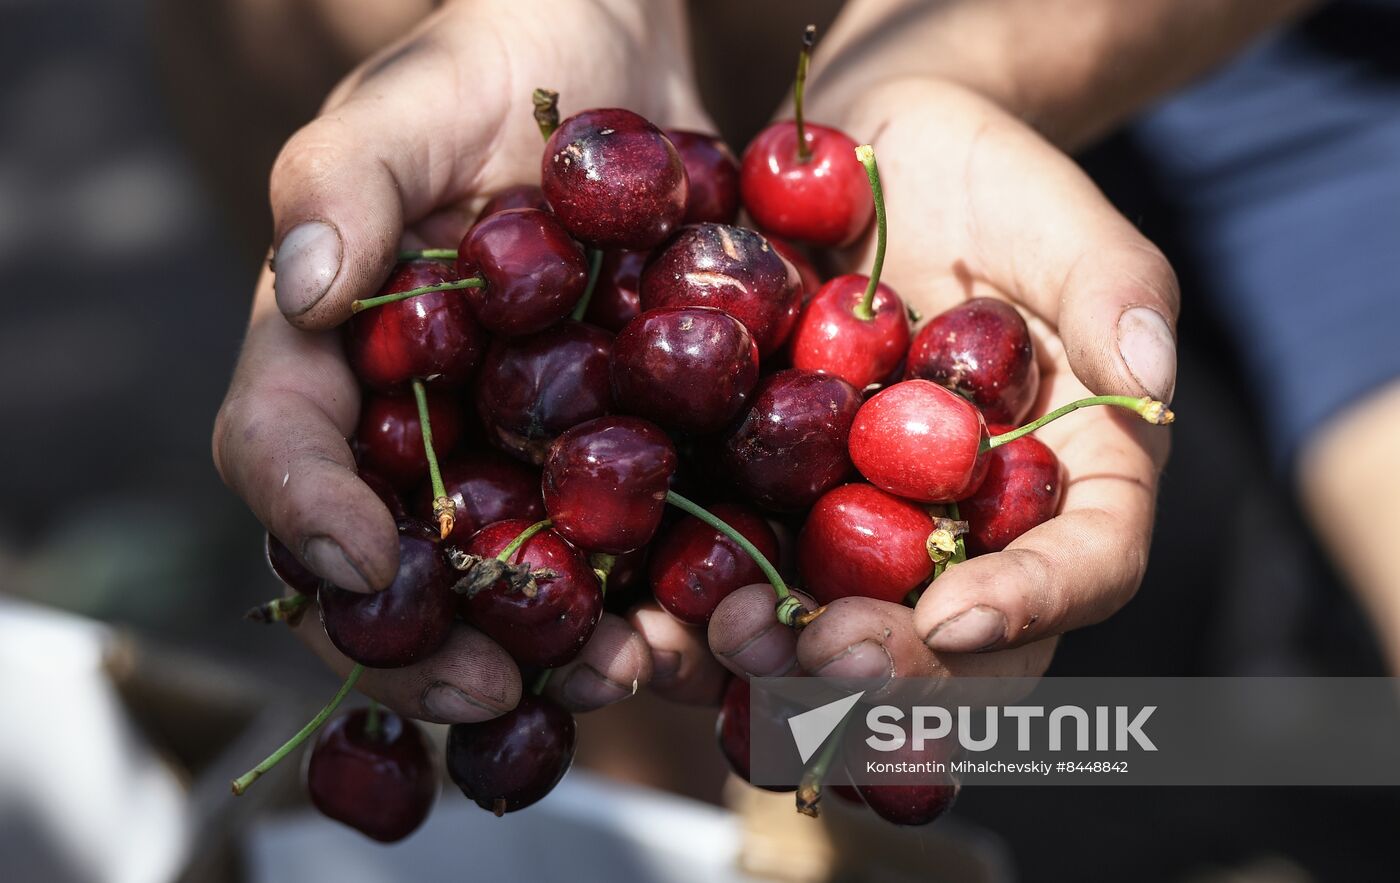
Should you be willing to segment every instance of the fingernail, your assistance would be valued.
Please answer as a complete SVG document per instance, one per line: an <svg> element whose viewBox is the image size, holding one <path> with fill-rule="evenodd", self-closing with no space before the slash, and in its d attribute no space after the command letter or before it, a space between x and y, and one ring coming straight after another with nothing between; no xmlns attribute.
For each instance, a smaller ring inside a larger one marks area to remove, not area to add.
<svg viewBox="0 0 1400 883"><path fill-rule="evenodd" d="M440 721L452 723L467 723L485 721L499 716L503 712L475 701L464 692L453 685L442 682L435 682L425 689L420 701L422 706L429 716Z"/></svg>
<svg viewBox="0 0 1400 883"><path fill-rule="evenodd" d="M374 591L374 587L359 569L349 558L339 544L327 536L310 537L304 542L302 550L304 560L311 569L334 585L351 591L368 593Z"/></svg>
<svg viewBox="0 0 1400 883"><path fill-rule="evenodd" d="M653 666L652 683L656 685L664 685L670 681L678 674L682 660L681 654L675 651L665 650L652 650Z"/></svg>
<svg viewBox="0 0 1400 883"><path fill-rule="evenodd" d="M633 694L634 689L620 685L607 679L589 665L579 665L568 677L563 685L561 693L567 704L580 709L593 709L612 704Z"/></svg>
<svg viewBox="0 0 1400 883"><path fill-rule="evenodd" d="M328 291L338 272L342 257L342 244L337 230L329 224L319 221L310 221L298 225L288 232L277 249L273 260L274 288L279 309L287 316L296 316L311 310Z"/></svg>
<svg viewBox="0 0 1400 883"><path fill-rule="evenodd" d="M990 607L976 606L944 621L935 628L926 641L926 645L932 650L940 652L975 652L987 649L1001 642L1006 635L1007 621L1003 613Z"/></svg>
<svg viewBox="0 0 1400 883"><path fill-rule="evenodd" d="M849 647L818 667L815 673L819 677L832 678L888 681L893 675L893 661L885 647L873 640L866 640Z"/></svg>
<svg viewBox="0 0 1400 883"><path fill-rule="evenodd" d="M735 651L722 654L747 674L758 677L779 676L791 671L797 664L795 652L796 642L791 629L774 622Z"/></svg>
<svg viewBox="0 0 1400 883"><path fill-rule="evenodd" d="M1155 310L1145 307L1133 307L1123 312L1118 322L1117 335L1120 352L1129 370L1142 387L1155 398L1164 402L1170 402L1174 389L1177 362L1175 342L1166 320Z"/></svg>

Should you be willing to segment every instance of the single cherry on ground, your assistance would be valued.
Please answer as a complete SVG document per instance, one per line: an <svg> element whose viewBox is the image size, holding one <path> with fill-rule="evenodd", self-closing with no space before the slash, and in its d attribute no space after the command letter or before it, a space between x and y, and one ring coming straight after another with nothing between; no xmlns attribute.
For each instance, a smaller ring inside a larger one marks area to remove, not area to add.
<svg viewBox="0 0 1400 883"><path fill-rule="evenodd" d="M466 233L458 249L457 270L460 278L479 277L485 280L484 286L465 289L461 295L467 298L480 325L503 337L537 333L570 314L586 290L589 267L582 248L552 214L536 209L522 208L502 211L483 218Z"/></svg>
<svg viewBox="0 0 1400 883"><path fill-rule="evenodd" d="M514 709L499 717L478 723L454 724L449 728L446 755L446 766L449 775L467 798L499 816L529 806L547 795L563 777L572 763L576 744L576 723L570 713L549 699L527 693Z"/></svg>
<svg viewBox="0 0 1400 883"><path fill-rule="evenodd" d="M739 164L726 143L719 136L684 130L667 130L665 134L676 148L686 169L688 181L688 197L683 224L707 222L733 224L739 209Z"/></svg>
<svg viewBox="0 0 1400 883"><path fill-rule="evenodd" d="M1058 510L1063 487L1062 469L1058 459L1050 448L1033 436L1025 436L987 452L988 473L976 493L958 503L959 517L969 523L965 541L969 554L983 554L1000 551L1021 535L1053 517ZM990 430L994 435L1011 430L1010 426L994 425Z"/></svg>
<svg viewBox="0 0 1400 883"><path fill-rule="evenodd" d="M395 842L408 836L424 822L437 796L439 785L437 766L429 751L429 742L418 725L384 708L354 710L331 719L318 733L305 768L305 782L310 802L323 814L383 843Z"/></svg>
<svg viewBox="0 0 1400 883"><path fill-rule="evenodd" d="M904 378L930 380L963 395L980 408L989 422L1015 424L1024 419L1033 405L1039 390L1040 373L1027 323L1018 311L1006 301L980 296L964 302L934 317L919 331L910 347Z"/></svg>
<svg viewBox="0 0 1400 883"><path fill-rule="evenodd" d="M935 524L924 508L869 485L856 483L837 487L822 496L812 508L798 538L798 560L804 588L823 604L848 596L868 597L901 604L909 592L923 586L934 574L934 563L926 546Z"/></svg>
<svg viewBox="0 0 1400 883"><path fill-rule="evenodd" d="M686 516L663 531L652 547L649 568L649 579L656 601L679 621L694 625L705 625L722 599L743 586L765 581L765 575L751 556L729 538L693 516ZM760 513L744 505L722 503L709 507L712 514L740 532L770 560L776 560L779 553L777 535Z"/></svg>

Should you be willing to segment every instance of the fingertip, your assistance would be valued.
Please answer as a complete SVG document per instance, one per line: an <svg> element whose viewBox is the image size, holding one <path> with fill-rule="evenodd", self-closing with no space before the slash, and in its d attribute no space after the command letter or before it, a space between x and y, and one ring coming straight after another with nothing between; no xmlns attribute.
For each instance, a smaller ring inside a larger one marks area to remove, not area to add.
<svg viewBox="0 0 1400 883"><path fill-rule="evenodd" d="M740 588L724 599L712 615L707 632L709 646L721 663L736 674L746 677L784 676L797 669L796 634L792 628L777 621L775 610L777 595L771 584L761 583ZM816 608L815 603L807 596L794 592L808 610Z"/></svg>
<svg viewBox="0 0 1400 883"><path fill-rule="evenodd" d="M628 622L613 614L604 614L588 643L576 659L555 670L546 683L545 693L571 711L591 711L630 697L650 681L652 674L652 659L645 640Z"/></svg>
<svg viewBox="0 0 1400 883"><path fill-rule="evenodd" d="M709 705L718 703L728 672L714 657L707 646L703 629L681 623L653 602L633 609L628 616L629 621L648 646L652 659L652 675L650 686L653 691L669 700L689 704Z"/></svg>

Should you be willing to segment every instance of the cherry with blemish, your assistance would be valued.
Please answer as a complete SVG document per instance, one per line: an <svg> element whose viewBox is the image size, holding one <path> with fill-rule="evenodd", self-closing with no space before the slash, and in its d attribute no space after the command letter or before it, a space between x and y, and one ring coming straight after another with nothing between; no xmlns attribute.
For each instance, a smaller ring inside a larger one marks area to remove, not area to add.
<svg viewBox="0 0 1400 883"><path fill-rule="evenodd" d="M548 698L526 694L514 709L496 718L482 722L454 724L449 728L445 764L449 775L469 800L499 816L534 804L554 788L571 766L576 746L576 726L573 715Z"/></svg>
<svg viewBox="0 0 1400 883"><path fill-rule="evenodd" d="M1028 326L1021 314L1010 303L994 298L981 297L971 299L932 318L916 335L910 348L904 377L929 380L951 389L976 404L990 422L1014 424L1025 418L1038 395L1040 375Z"/></svg>
<svg viewBox="0 0 1400 883"><path fill-rule="evenodd" d="M658 603L679 621L694 625L705 625L722 599L743 586L765 581L765 575L752 558L732 540L698 519L687 515L669 527L656 540L650 557L649 578L653 593ZM712 514L736 529L770 560L778 558L778 539L772 528L758 512L746 506L722 503L709 507Z"/></svg>
<svg viewBox="0 0 1400 883"><path fill-rule="evenodd" d="M804 588L823 604L848 596L866 597L901 604L909 592L924 585L933 576L934 564L925 544L935 525L930 515L922 507L866 484L855 483L840 486L823 495L811 509L798 538L798 560Z"/></svg>
<svg viewBox="0 0 1400 883"><path fill-rule="evenodd" d="M325 816L343 823L380 842L396 842L410 835L424 822L439 791L439 776L425 734L417 724L381 707L372 713L363 708L335 717L320 730L311 749L305 770L306 789L311 803Z"/></svg>

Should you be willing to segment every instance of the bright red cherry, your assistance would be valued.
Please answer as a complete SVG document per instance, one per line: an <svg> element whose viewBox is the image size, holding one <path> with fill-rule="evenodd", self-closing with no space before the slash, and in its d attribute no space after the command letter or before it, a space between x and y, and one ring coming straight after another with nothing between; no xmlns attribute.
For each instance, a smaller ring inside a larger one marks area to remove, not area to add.
<svg viewBox="0 0 1400 883"><path fill-rule="evenodd" d="M568 428L612 411L609 365L613 345L612 334L589 324L566 320L535 335L493 342L478 374L475 390L476 408L489 442L520 460L541 464L551 442Z"/></svg>
<svg viewBox="0 0 1400 883"><path fill-rule="evenodd" d="M743 408L759 376L758 348L744 324L725 312L713 308L689 307L650 310L628 324L614 342L611 365L612 390L619 409L651 420L670 429L699 434L715 432L727 425Z"/></svg>
<svg viewBox="0 0 1400 883"><path fill-rule="evenodd" d="M390 586L375 593L357 593L326 584L317 593L323 626L332 643L349 658L371 668L394 668L412 664L435 652L447 638L454 620L457 596L452 590L456 575L443 556L435 530L417 522L399 522L399 568Z"/></svg>
<svg viewBox="0 0 1400 883"><path fill-rule="evenodd" d="M895 371L909 346L909 321L905 304L887 285L879 284L871 304L871 318L861 318L857 312L864 300L869 279L864 275L846 274L829 280L809 301L800 317L790 343L792 367L833 374L846 380L858 389L886 380Z"/></svg>
<svg viewBox="0 0 1400 883"><path fill-rule="evenodd" d="M362 464L399 488L412 488L427 474L428 466L415 399L409 394L378 395L367 396L362 404L360 418L356 433L356 442ZM441 457L455 447L461 436L463 423L461 411L452 399L441 393L430 389L427 396L429 416L433 434L435 452Z"/></svg>
<svg viewBox="0 0 1400 883"><path fill-rule="evenodd" d="M981 554L1000 551L1021 535L1054 516L1058 508L1063 487L1060 463L1050 448L1033 436L1025 436L993 449L984 455L988 461L987 474L978 490L970 497L958 503L960 518L970 523L965 541L970 554ZM991 430L994 435L1015 427L994 425Z"/></svg>
<svg viewBox="0 0 1400 883"><path fill-rule="evenodd" d="M750 689L748 682L742 678L735 677L730 679L726 686L719 714L716 721L716 737L722 752L734 773L749 783L751 770L750 761L751 724ZM794 791L796 787L759 786L771 791L782 792Z"/></svg>
<svg viewBox="0 0 1400 883"><path fill-rule="evenodd" d="M522 697L515 709L497 718L477 723L451 725L445 754L448 774L468 799L499 815L529 806L547 795L562 778L571 765L576 745L576 727L573 715L549 699L527 694Z"/></svg>
<svg viewBox="0 0 1400 883"><path fill-rule="evenodd" d="M801 280L804 302L814 294L823 284L821 275L812 261L799 247L777 236L769 234L767 238L771 246L793 265L797 271Z"/></svg>
<svg viewBox="0 0 1400 883"><path fill-rule="evenodd" d="M1010 304L998 299L983 297L969 300L931 319L917 334L909 351L904 377L929 380L946 387L969 399L981 409L989 422L1015 424L1026 417L1038 394L1040 375L1028 326L1021 314Z"/></svg>
<svg viewBox="0 0 1400 883"><path fill-rule="evenodd" d="M911 380L893 384L862 404L851 427L849 443L851 458L859 472L874 485L898 496L925 503L956 501L976 491L986 473L987 459L981 455L981 446L988 438L988 428L980 411L965 399L930 381Z"/></svg>
<svg viewBox="0 0 1400 883"><path fill-rule="evenodd" d="M550 207L540 187L529 184L520 184L506 187L491 197L481 209L476 218L476 223L491 215L512 209L527 208L549 211Z"/></svg>
<svg viewBox="0 0 1400 883"><path fill-rule="evenodd" d="M920 587L933 576L934 565L925 544L935 525L924 508L865 484L847 484L827 492L811 510L798 539L799 569L803 577L803 587L823 604L848 596L868 597L900 604L911 590Z"/></svg>
<svg viewBox="0 0 1400 883"><path fill-rule="evenodd" d="M585 321L616 334L640 313L640 277L651 253L646 251L612 250L604 253L598 280L584 316Z"/></svg>
<svg viewBox="0 0 1400 883"><path fill-rule="evenodd" d="M347 327L346 354L355 373L367 386L384 391L404 386L414 379L431 380L434 384L449 386L466 383L477 363L486 340L462 291L441 291L388 303L354 314ZM457 280L454 265L441 261L419 260L399 264L377 294L384 295Z"/></svg>
<svg viewBox="0 0 1400 883"><path fill-rule="evenodd" d="M739 208L739 165L732 152L722 139L714 135L682 130L667 130L665 134L676 148L685 167L689 184L689 192L683 224L707 222L733 224Z"/></svg>
<svg viewBox="0 0 1400 883"><path fill-rule="evenodd" d="M776 351L790 334L800 305L801 281L794 267L768 244L764 236L745 228L716 224L702 224L685 227L648 266L641 279L641 305L644 312L665 307L701 306L721 309L747 325L764 357Z"/></svg>
<svg viewBox="0 0 1400 883"><path fill-rule="evenodd" d="M395 842L408 836L426 819L439 791L439 775L426 737L418 725L384 708L377 711L378 722L371 733L368 710L359 709L334 717L318 732L304 772L309 800L322 813L380 842Z"/></svg>
<svg viewBox="0 0 1400 883"><path fill-rule="evenodd" d="M805 140L810 156L805 160L799 157L797 127L793 121L782 121L769 126L757 135L745 151L741 171L742 201L759 228L796 241L824 248L843 247L852 244L867 230L873 213L864 169L854 156L856 142L837 129L808 123L805 127Z"/></svg>
<svg viewBox="0 0 1400 883"><path fill-rule="evenodd" d="M525 519L533 523L544 518L539 471L495 452L483 450L464 453L442 463L441 474L447 494L455 503L455 527L447 539L460 547L465 545L477 531L489 524L509 518ZM432 518L433 492L425 487L419 494L417 512L424 520Z"/></svg>
<svg viewBox="0 0 1400 883"><path fill-rule="evenodd" d="M654 595L659 604L680 621L694 625L706 624L720 602L739 587L765 581L765 576L751 557L731 540L697 518L687 515L662 533L654 545L649 566L649 577ZM717 504L709 508L715 516L733 527L771 561L778 559L778 537L764 518L752 508L736 504Z"/></svg>
<svg viewBox="0 0 1400 883"><path fill-rule="evenodd" d="M457 269L462 280L475 275L485 279L485 287L464 289L461 294L468 299L480 324L496 334L514 336L538 332L568 315L581 298L587 285L588 266L582 249L553 215L536 209L510 209L485 217L470 229L459 246Z"/></svg>
<svg viewBox="0 0 1400 883"><path fill-rule="evenodd" d="M576 238L599 248L649 249L661 243L683 222L688 196L687 174L678 151L662 132L644 118L626 109L587 110L563 121L548 140L541 163L542 188L557 218Z"/></svg>
<svg viewBox="0 0 1400 883"><path fill-rule="evenodd" d="M556 531L572 543L591 552L617 554L631 551L649 542L659 526L670 481L678 463L675 448L662 430L651 423L634 417L608 416L576 426L559 437L551 447L545 463L542 484L545 506Z"/></svg>
<svg viewBox="0 0 1400 883"><path fill-rule="evenodd" d="M742 492L767 509L798 510L813 504L824 492L848 479L853 471L848 451L848 433L861 405L860 392L839 377L790 368L764 378L752 396L753 405L725 438L722 458L729 475Z"/></svg>
<svg viewBox="0 0 1400 883"><path fill-rule="evenodd" d="M526 540L508 560L509 564L528 563L533 571L549 571L552 575L538 577L533 597L501 580L477 592L462 595L459 608L462 616L504 648L519 664L552 669L573 659L591 637L603 610L603 598L597 578L584 555L553 531L545 529ZM494 558L533 522L514 518L486 526L474 536L465 551L484 558Z"/></svg>

